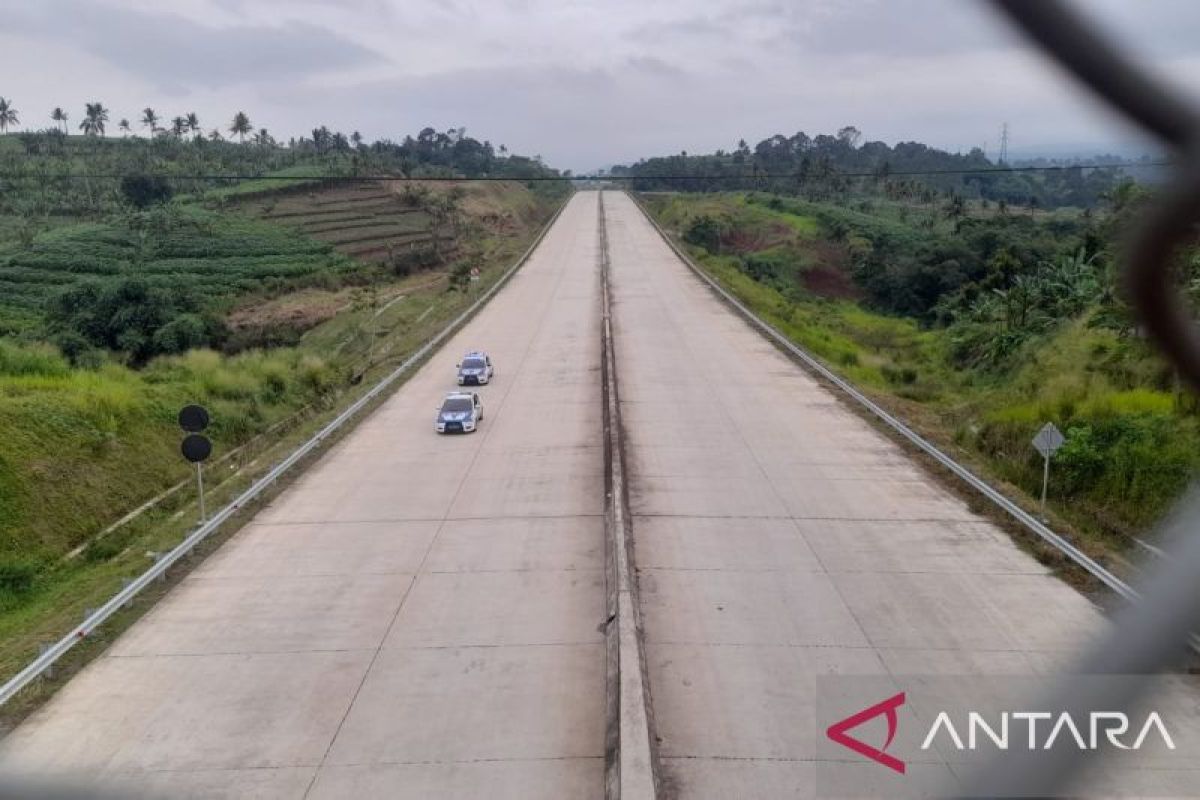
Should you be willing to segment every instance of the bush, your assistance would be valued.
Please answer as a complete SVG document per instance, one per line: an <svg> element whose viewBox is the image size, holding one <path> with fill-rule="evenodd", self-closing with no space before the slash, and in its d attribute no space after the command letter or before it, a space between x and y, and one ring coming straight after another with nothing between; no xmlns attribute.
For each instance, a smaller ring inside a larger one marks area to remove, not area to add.
<svg viewBox="0 0 1200 800"><path fill-rule="evenodd" d="M702 247L712 253L719 253L721 240L725 230L725 225L711 215L703 214L696 217L690 222L683 235L683 239L688 243Z"/></svg>
<svg viewBox="0 0 1200 800"><path fill-rule="evenodd" d="M0 558L0 594L19 595L26 593L32 589L41 571L40 565L35 560L24 557Z"/></svg>
<svg viewBox="0 0 1200 800"><path fill-rule="evenodd" d="M204 320L197 314L186 313L176 317L157 330L152 338L153 347L156 352L169 354L182 352L205 345L208 340L208 332Z"/></svg>
<svg viewBox="0 0 1200 800"><path fill-rule="evenodd" d="M1056 475L1064 494L1073 495L1096 485L1103 474L1105 466L1105 455L1092 427L1088 425L1079 425L1068 428L1063 446L1058 450L1054 457Z"/></svg>
<svg viewBox="0 0 1200 800"><path fill-rule="evenodd" d="M143 209L155 204L165 202L172 197L173 191L167 180L159 176L127 176L121 179L121 193L130 204L136 208Z"/></svg>
<svg viewBox="0 0 1200 800"><path fill-rule="evenodd" d="M68 364L50 348L44 346L22 347L0 339L0 375L9 376L63 376L69 372Z"/></svg>
<svg viewBox="0 0 1200 800"><path fill-rule="evenodd" d="M333 371L326 362L314 356L306 356L301 359L298 367L299 371L299 383L312 395L321 396L333 389L336 383L336 377Z"/></svg>
<svg viewBox="0 0 1200 800"><path fill-rule="evenodd" d="M453 291L457 291L466 292L470 285L471 279L470 273L471 269L470 263L465 261L455 264L450 273L449 278L449 284L448 288Z"/></svg>
<svg viewBox="0 0 1200 800"><path fill-rule="evenodd" d="M196 296L182 289L169 289L152 286L142 278L126 278L113 281L89 281L65 290L49 303L48 314L56 340L68 351L78 354L81 350L81 340L93 346L126 352L133 366L142 366L155 355L180 352L185 349L210 344L219 333L219 324L198 317L199 302Z"/></svg>

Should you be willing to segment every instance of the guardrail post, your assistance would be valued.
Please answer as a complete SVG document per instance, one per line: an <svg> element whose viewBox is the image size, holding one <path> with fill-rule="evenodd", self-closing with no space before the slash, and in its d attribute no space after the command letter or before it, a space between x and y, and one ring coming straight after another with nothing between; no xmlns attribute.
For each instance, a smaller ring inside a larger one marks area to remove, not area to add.
<svg viewBox="0 0 1200 800"><path fill-rule="evenodd" d="M54 664L52 663L47 665L41 674L44 678L52 679L54 675ZM44 642L38 644L39 656L43 656L51 649L52 645Z"/></svg>

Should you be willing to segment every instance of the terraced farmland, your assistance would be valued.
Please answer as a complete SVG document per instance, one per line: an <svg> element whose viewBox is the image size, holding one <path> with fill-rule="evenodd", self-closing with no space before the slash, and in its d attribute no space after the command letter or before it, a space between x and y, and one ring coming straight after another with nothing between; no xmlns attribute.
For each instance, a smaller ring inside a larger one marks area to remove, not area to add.
<svg viewBox="0 0 1200 800"><path fill-rule="evenodd" d="M26 248L11 243L0 249L0 334L20 332L39 325L47 299L82 281L140 277L153 286L192 290L218 302L265 289L274 292L329 282L360 268L354 261L334 251L334 246L242 215L212 211L185 205L172 214L149 215L110 222L69 224L43 232Z"/></svg>
<svg viewBox="0 0 1200 800"><path fill-rule="evenodd" d="M444 221L438 225L426 207L411 202L390 186L377 182L288 193L248 202L245 208L263 220L294 227L306 235L329 244L338 252L367 262L384 262L395 252L433 242L436 233L439 240L452 249L454 234L451 225Z"/></svg>

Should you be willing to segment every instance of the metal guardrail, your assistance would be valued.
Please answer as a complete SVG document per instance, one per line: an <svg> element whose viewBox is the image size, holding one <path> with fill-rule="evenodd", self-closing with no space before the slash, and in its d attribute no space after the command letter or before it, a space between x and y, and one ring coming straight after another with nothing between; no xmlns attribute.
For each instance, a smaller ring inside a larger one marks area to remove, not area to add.
<svg viewBox="0 0 1200 800"><path fill-rule="evenodd" d="M43 652L13 677L0 687L0 705L5 704L42 674L155 580L165 575L167 571L245 506L254 500L282 476L316 449L362 410L388 390L395 381L420 362L467 321L504 286L533 253L569 202L569 197L545 225L526 251L499 279L472 304L339 415L231 502L217 512L173 549L87 617L83 622Z"/></svg>
<svg viewBox="0 0 1200 800"><path fill-rule="evenodd" d="M824 365L820 360L794 343L782 333L758 316L695 263L685 251L676 244L647 210L634 198L643 213L681 260L704 282L726 302L776 344L844 393L908 441L924 452L1026 528L1064 554L1122 598L1131 601L1138 599L1138 593L1128 584L992 486L952 458Z"/></svg>

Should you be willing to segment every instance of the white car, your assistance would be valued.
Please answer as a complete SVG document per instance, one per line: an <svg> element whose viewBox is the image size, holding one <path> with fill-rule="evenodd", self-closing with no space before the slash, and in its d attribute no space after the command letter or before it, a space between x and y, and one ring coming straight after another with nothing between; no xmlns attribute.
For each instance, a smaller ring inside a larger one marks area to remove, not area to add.
<svg viewBox="0 0 1200 800"><path fill-rule="evenodd" d="M488 355L481 351L470 351L464 355L463 360L457 365L457 385L485 385L490 382L495 373L494 367Z"/></svg>
<svg viewBox="0 0 1200 800"><path fill-rule="evenodd" d="M447 394L438 412L436 423L436 432L441 433L467 433L475 431L483 417L482 403L477 393L455 392Z"/></svg>

